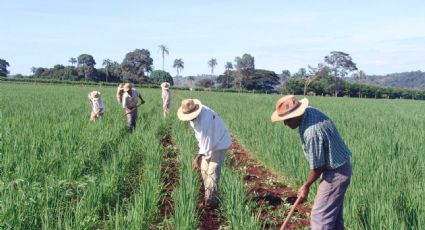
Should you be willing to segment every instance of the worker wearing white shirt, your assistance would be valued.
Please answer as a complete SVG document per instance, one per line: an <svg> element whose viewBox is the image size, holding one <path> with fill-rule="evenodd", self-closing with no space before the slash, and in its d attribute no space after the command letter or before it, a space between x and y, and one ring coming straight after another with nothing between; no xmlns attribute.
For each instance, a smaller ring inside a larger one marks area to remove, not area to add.
<svg viewBox="0 0 425 230"><path fill-rule="evenodd" d="M168 82L164 82L160 85L161 87L162 92L163 110L163 116L165 119L169 112L171 104L171 103L170 84Z"/></svg>
<svg viewBox="0 0 425 230"><path fill-rule="evenodd" d="M96 121L96 119L102 117L105 111L105 106L104 106L101 94L99 91L93 91L88 94L89 105L90 105L92 110L91 113L90 117L90 121Z"/></svg>
<svg viewBox="0 0 425 230"><path fill-rule="evenodd" d="M205 190L205 204L207 207L216 208L218 203L218 199L217 195L222 163L224 162L226 152L232 141L226 126L216 112L204 105L197 99L187 99L182 101L182 103L177 113L179 119L183 121L190 121L190 125L194 130L196 139L198 140L199 151L193 162L193 165L196 169L200 167Z"/></svg>

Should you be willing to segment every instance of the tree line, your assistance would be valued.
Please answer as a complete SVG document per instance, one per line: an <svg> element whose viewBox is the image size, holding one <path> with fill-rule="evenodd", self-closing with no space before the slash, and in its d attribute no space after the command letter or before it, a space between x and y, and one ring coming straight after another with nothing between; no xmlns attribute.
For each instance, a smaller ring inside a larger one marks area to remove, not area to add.
<svg viewBox="0 0 425 230"><path fill-rule="evenodd" d="M349 54L339 51L332 51L316 67L300 68L297 73L291 74L289 70L284 70L279 74L269 70L255 68L255 60L253 56L246 53L241 56L235 57L234 62L227 61L224 66L225 72L214 77L214 68L219 64L215 58L211 58L206 64L211 68L211 76L197 81L197 77L191 76L186 77L191 83L196 81L196 86L206 88L215 88L240 91L244 90L262 92L273 92L299 94L360 97L375 98L405 98L422 99L423 91L383 87L361 84L367 76L364 71L358 69ZM107 59L102 61L103 68L95 69L96 62L91 54L81 54L76 58L72 57L67 61L71 64L67 66L57 64L53 68L35 67L31 69L33 78L79 81L112 82L130 82L142 84L158 84L164 81L174 84L171 74L164 70L164 60L169 51L167 45L158 45L159 49L162 55L162 70L153 70L153 60L148 49L137 49L126 54L121 63ZM176 58L172 67L176 69L176 76L179 76L184 67L184 62L182 58ZM7 76L9 63L5 60L0 59L0 76Z"/></svg>

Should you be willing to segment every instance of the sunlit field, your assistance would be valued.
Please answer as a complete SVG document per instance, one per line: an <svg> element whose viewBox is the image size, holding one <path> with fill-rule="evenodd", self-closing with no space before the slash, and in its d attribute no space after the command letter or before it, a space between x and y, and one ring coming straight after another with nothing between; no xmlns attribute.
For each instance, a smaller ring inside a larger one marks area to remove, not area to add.
<svg viewBox="0 0 425 230"><path fill-rule="evenodd" d="M185 123L178 121L175 114L182 98L197 98L220 114L234 136L258 159L291 184L296 191L308 175L308 164L303 155L297 130L292 130L280 123L272 124L270 118L275 102L281 95L267 95L171 90L173 100L171 116L164 121L162 117L161 93L159 89L138 89L147 103L140 107L137 127L131 135L125 133L126 121L122 110L115 98L115 87L10 84L0 84L0 224L1 228L28 229L151 229L160 226L166 229L196 229L199 223L196 211L200 182L196 172L191 167L191 160L197 149L192 130ZM425 225L425 179L425 156L424 152L425 124L424 101L317 97L309 97L310 105L323 111L333 120L353 154L353 176L345 201L344 215L347 229L419 229ZM164 186L161 173L162 151L160 141L165 131L172 135L180 164L178 171L180 181L173 192L174 210L171 216L160 218L158 207ZM255 217L248 219L249 210L239 205L244 201L241 177L224 168L222 184L224 214L234 229L245 228L259 229ZM100 90L107 108L104 117L96 123L90 122L87 95L91 90ZM315 189L310 194L310 204L314 197Z"/></svg>

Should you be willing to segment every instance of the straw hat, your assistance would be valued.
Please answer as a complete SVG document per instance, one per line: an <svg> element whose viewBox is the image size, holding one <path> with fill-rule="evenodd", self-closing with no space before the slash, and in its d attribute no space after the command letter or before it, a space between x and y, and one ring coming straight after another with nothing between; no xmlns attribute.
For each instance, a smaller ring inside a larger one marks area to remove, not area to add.
<svg viewBox="0 0 425 230"><path fill-rule="evenodd" d="M199 100L195 99L186 99L182 101L181 105L178 110L177 113L178 118L183 121L190 121L196 118L200 113L202 109L202 104Z"/></svg>
<svg viewBox="0 0 425 230"><path fill-rule="evenodd" d="M306 98L301 99L303 100L298 101L296 97L293 95L288 95L281 98L277 101L275 106L276 110L272 113L271 118L271 122L281 121L289 119L303 115L305 111L308 106L308 99Z"/></svg>
<svg viewBox="0 0 425 230"><path fill-rule="evenodd" d="M97 98L102 94L98 91L92 91L90 94L92 98Z"/></svg>
<svg viewBox="0 0 425 230"><path fill-rule="evenodd" d="M131 83L125 83L123 87L124 91L128 91L129 90L133 88L131 87L133 87Z"/></svg>
<svg viewBox="0 0 425 230"><path fill-rule="evenodd" d="M169 89L170 85L168 82L162 82L164 83L160 83L162 84L160 85L162 89Z"/></svg>

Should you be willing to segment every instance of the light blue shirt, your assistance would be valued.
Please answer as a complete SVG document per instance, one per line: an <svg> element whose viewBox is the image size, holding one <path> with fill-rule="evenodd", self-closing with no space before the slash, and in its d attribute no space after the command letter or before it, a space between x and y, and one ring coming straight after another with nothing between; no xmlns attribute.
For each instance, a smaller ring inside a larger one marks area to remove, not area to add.
<svg viewBox="0 0 425 230"><path fill-rule="evenodd" d="M305 156L310 164L310 169L315 169L320 167L324 167L327 169L335 169L349 161L352 154L342 139L334 124L327 116L317 109L309 106L305 111L299 127L299 131Z"/></svg>

